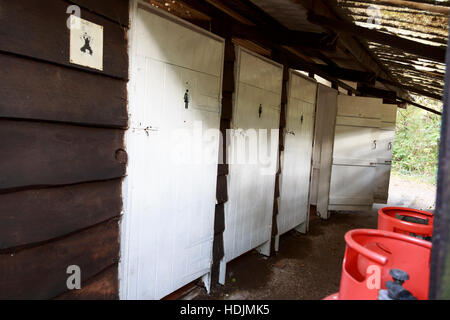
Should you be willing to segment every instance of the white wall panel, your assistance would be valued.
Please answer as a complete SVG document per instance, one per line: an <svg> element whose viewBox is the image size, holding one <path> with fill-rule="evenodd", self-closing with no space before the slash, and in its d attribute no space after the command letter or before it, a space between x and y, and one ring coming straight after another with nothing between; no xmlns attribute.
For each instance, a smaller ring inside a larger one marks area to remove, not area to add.
<svg viewBox="0 0 450 320"><path fill-rule="evenodd" d="M278 236L302 224L306 223L309 215L309 203L308 199L310 186L312 155L317 85L316 81L305 77L293 71L290 71L289 81L288 100L286 116L285 145L282 160L282 169L280 179L280 202L279 211L277 219Z"/></svg>
<svg viewBox="0 0 450 320"><path fill-rule="evenodd" d="M129 157L128 174L124 186L125 203L122 230L122 250L120 290L122 299L159 299L198 278L204 276L207 281L211 267L219 137L220 105L224 42L220 39L147 5L134 3L132 14L131 42L130 117L131 126L127 133L126 144ZM189 90L189 103L186 109L185 98L186 90Z"/></svg>
<svg viewBox="0 0 450 320"><path fill-rule="evenodd" d="M232 127L235 131L232 139L227 157L230 164L228 180L228 200L225 204L225 221L224 242L225 256L221 264L220 282L225 283L226 263L244 253L265 244L265 254L269 254L267 250L270 246L274 194L275 176L278 152L278 131L271 132L271 128L278 130L279 126L281 98L282 76L283 71L282 66L238 46L236 50L236 91L234 97ZM267 129L266 140L259 136L257 140L258 146L248 144L244 152L236 152L243 143L250 143L248 137L258 133L260 129ZM270 154L275 155L275 159L269 159Z"/></svg>

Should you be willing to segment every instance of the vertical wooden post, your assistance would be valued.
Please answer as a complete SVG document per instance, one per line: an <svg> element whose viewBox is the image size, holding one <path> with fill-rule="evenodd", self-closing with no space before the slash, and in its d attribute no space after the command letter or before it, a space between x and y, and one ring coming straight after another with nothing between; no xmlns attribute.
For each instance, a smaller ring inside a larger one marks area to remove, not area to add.
<svg viewBox="0 0 450 320"><path fill-rule="evenodd" d="M223 139L219 157L217 187L216 195L217 201L215 212L214 234L213 247L213 257L211 275L211 282L213 286L217 285L219 277L220 263L224 256L224 244L223 233L225 229L225 217L224 204L228 201L227 178L229 172L229 168L226 162L227 156L226 152L229 142L227 138L227 130L231 128L232 111L233 101L233 94L235 90L235 47L233 43L229 26L230 24L226 17L219 17L212 20L212 31L225 39L225 51L223 77L222 102L222 109L220 125L220 129Z"/></svg>
<svg viewBox="0 0 450 320"><path fill-rule="evenodd" d="M447 48L446 60L447 68L445 79L441 134L441 142L439 156L439 163L437 187L437 195L433 235L433 242L432 257L430 269L430 290L429 299L450 299L450 203L450 109L450 51L448 46ZM450 39L447 44L450 45Z"/></svg>
<svg viewBox="0 0 450 320"><path fill-rule="evenodd" d="M278 235L277 218L279 211L280 186L281 164L281 157L284 150L284 144L285 136L284 134L286 126L286 110L288 102L289 69L289 67L286 63L284 58L278 51L274 51L272 58L279 63L283 64L283 71L282 90L280 115L279 132L279 147L277 161L278 162L277 167L278 169L276 173L275 180L274 202L273 207L272 230L271 255L275 250L275 246L279 247L278 246L278 242L279 240L277 236Z"/></svg>

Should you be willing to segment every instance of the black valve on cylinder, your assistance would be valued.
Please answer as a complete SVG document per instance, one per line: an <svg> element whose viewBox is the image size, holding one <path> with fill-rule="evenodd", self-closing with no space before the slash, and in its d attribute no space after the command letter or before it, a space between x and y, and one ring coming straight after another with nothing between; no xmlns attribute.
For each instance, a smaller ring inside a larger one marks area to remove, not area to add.
<svg viewBox="0 0 450 320"><path fill-rule="evenodd" d="M405 271L397 269L391 269L389 274L391 275L394 281L387 281L386 286L387 290L380 290L378 300L417 300L411 293L403 287L403 283L409 279L409 275Z"/></svg>

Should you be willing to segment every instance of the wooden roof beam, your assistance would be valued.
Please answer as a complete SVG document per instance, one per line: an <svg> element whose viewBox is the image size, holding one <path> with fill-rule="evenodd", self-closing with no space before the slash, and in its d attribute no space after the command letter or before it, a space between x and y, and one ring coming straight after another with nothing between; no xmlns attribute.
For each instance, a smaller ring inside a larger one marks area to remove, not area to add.
<svg viewBox="0 0 450 320"><path fill-rule="evenodd" d="M325 72L331 76L340 79L355 82L371 84L375 84L376 76L374 73L367 72L350 69L343 68L316 64L315 67Z"/></svg>
<svg viewBox="0 0 450 320"><path fill-rule="evenodd" d="M441 116L441 112L428 107L422 105L408 99L397 97L395 92L366 86L362 85L358 85L358 90L361 95L379 98L383 98L383 100L390 103L398 100L403 103L407 103L424 110Z"/></svg>
<svg viewBox="0 0 450 320"><path fill-rule="evenodd" d="M397 98L402 102L407 103L424 110L435 114L438 115L442 116L442 113L439 111L427 107L417 103L413 101L407 100L409 99Z"/></svg>
<svg viewBox="0 0 450 320"><path fill-rule="evenodd" d="M428 59L444 63L445 61L446 48L443 46L432 46L386 33L373 30L355 25L355 24L330 18L328 17L316 14L314 12L310 11L307 18L309 22L331 29L358 37L363 39L390 46L412 54L418 55Z"/></svg>
<svg viewBox="0 0 450 320"><path fill-rule="evenodd" d="M356 89L341 81L337 78L330 75L327 71L323 70L316 65L318 64L312 64L305 61L300 57L286 48L279 47L277 48L278 54L282 59L289 67L293 69L305 71L311 74L315 74L348 91L357 94L361 93Z"/></svg>
<svg viewBox="0 0 450 320"><path fill-rule="evenodd" d="M396 92L377 88L358 83L357 87L359 92L363 95L365 95L380 98L391 100L396 100L397 96Z"/></svg>
<svg viewBox="0 0 450 320"><path fill-rule="evenodd" d="M324 51L332 52L336 52L336 43L334 38L327 34L319 34L310 32L306 32L285 30L276 30L263 27L246 25L241 23L235 22L230 25L233 36L244 39L253 41L268 42L282 46L286 46L302 48L307 48Z"/></svg>
<svg viewBox="0 0 450 320"><path fill-rule="evenodd" d="M401 84L398 84L389 80L379 77L377 77L377 81L381 83L396 87L424 96L437 100L442 101L442 96L425 91L413 86L409 86Z"/></svg>

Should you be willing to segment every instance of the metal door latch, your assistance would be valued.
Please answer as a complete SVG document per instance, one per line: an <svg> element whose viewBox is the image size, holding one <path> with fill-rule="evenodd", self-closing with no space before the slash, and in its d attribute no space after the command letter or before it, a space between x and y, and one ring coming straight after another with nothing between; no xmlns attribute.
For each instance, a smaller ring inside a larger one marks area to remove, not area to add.
<svg viewBox="0 0 450 320"><path fill-rule="evenodd" d="M376 149L377 147L377 140L374 140L373 143L373 149Z"/></svg>
<svg viewBox="0 0 450 320"><path fill-rule="evenodd" d="M262 104L260 104L258 114L259 112L259 118L261 118L262 113L263 109L262 108Z"/></svg>
<svg viewBox="0 0 450 320"><path fill-rule="evenodd" d="M301 115L301 119L299 120L301 120L301 124L303 124L304 119L303 112Z"/></svg>
<svg viewBox="0 0 450 320"><path fill-rule="evenodd" d="M392 142L389 142L388 145L388 150L391 150L393 145Z"/></svg>
<svg viewBox="0 0 450 320"><path fill-rule="evenodd" d="M187 88L184 96L185 109L188 109L189 108L190 98L189 91Z"/></svg>
<svg viewBox="0 0 450 320"><path fill-rule="evenodd" d="M295 132L293 131L286 130L286 133L291 135L295 136Z"/></svg>

